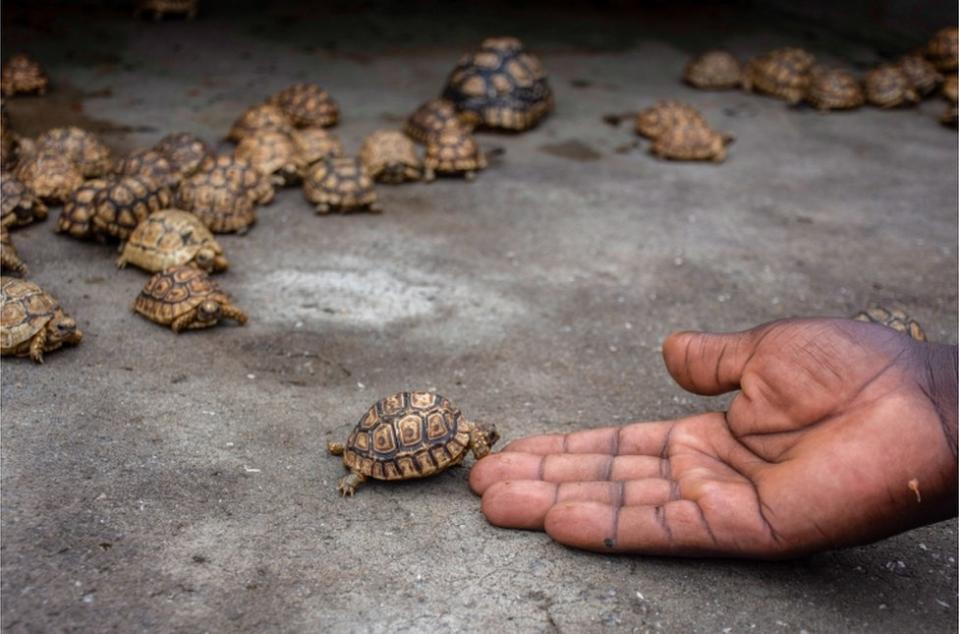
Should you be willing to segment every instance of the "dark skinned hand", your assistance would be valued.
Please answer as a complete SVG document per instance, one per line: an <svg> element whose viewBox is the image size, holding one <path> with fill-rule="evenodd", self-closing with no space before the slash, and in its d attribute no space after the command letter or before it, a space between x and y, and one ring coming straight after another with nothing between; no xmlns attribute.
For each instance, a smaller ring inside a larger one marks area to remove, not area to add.
<svg viewBox="0 0 959 634"><path fill-rule="evenodd" d="M482 511L494 526L545 531L557 542L590 550L664 555L781 558L873 541L957 514L957 347L920 343L883 326L839 319L811 319L774 322L736 334L675 333L664 342L663 353L668 371L682 387L697 394L714 395L739 389L726 412L713 412L674 421L651 422L521 439L476 463L470 474L470 485L482 498Z"/></svg>

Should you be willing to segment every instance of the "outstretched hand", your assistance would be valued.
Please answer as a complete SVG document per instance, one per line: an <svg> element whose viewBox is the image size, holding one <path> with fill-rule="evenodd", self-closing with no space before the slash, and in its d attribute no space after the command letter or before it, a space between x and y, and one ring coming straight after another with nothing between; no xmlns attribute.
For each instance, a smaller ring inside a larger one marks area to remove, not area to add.
<svg viewBox="0 0 959 634"><path fill-rule="evenodd" d="M708 396L739 389L726 412L713 412L674 421L638 423L561 435L545 435L518 440L478 462L470 473L470 485L482 498L482 510L492 524L508 528L544 530L559 543L603 552L779 558L867 542L956 515L957 478L957 348L920 343L885 327L840 319L783 320L735 334L676 333L665 341L663 353L668 371L684 389Z"/></svg>

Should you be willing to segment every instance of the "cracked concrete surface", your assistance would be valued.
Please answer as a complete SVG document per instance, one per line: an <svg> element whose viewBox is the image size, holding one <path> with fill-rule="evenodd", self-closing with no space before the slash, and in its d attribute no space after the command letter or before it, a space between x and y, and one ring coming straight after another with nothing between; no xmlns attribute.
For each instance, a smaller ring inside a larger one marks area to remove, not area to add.
<svg viewBox="0 0 959 634"><path fill-rule="evenodd" d="M50 96L9 101L14 127L29 133L72 122L96 128L118 152L149 145L169 131L186 130L216 141L245 106L296 80L317 80L340 102L344 120L335 131L353 152L370 130L393 126L438 88L459 54L489 34L514 33L541 55L557 95L558 109L537 131L520 136L483 135L480 142L506 151L473 185L453 180L381 189L382 216L315 217L297 189L283 190L247 236L222 238L233 267L219 280L251 317L249 325L176 336L130 313L129 305L147 278L136 269L115 270L113 248L57 237L51 220L13 235L35 281L55 294L88 334L81 347L51 354L43 368L19 359L2 363L2 624L5 631L326 631L330 632L513 631L850 632L957 631L956 521L943 522L872 545L780 563L601 556L562 548L541 534L498 530L486 524L459 468L426 481L365 487L349 501L335 495L341 462L324 454L326 441L342 439L371 402L400 388L436 388L473 418L495 421L507 440L527 434L687 415L725 403L682 393L662 370L659 342L675 328L737 329L791 315L849 315L872 301L897 302L920 320L933 340L955 343L957 326L957 157L955 133L935 122L945 105L934 99L913 110L825 115L738 92L695 92L676 81L690 52L722 44L744 57L780 44L803 44L822 58L861 70L881 59L871 47L815 28L717 9L659 8L646 12L466 8L361 11L348 4L321 11L280 3L267 10L210 5L195 22L135 22L122 10L4 6L3 55L25 48L44 61L54 81ZM652 160L627 128L604 125L602 114L629 111L665 97L685 98L738 139L721 167Z"/></svg>

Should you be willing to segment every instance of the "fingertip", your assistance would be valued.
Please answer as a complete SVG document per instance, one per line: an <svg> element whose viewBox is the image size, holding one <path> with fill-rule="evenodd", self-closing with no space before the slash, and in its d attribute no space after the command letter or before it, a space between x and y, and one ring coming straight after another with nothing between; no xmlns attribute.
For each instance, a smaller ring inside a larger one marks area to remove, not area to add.
<svg viewBox="0 0 959 634"><path fill-rule="evenodd" d="M616 507L594 502L564 502L552 506L546 514L544 520L544 530L555 541L572 547L596 550L611 550L617 547L615 534L616 514Z"/></svg>
<svg viewBox="0 0 959 634"><path fill-rule="evenodd" d="M481 495L495 482L510 480L536 480L542 457L516 452L505 453L499 452L487 456L480 460L472 467L469 477L469 484L474 493Z"/></svg>
<svg viewBox="0 0 959 634"><path fill-rule="evenodd" d="M477 495L482 495L490 483L488 464L496 454L490 454L475 463L470 470L468 478L468 483L472 492Z"/></svg>
<svg viewBox="0 0 959 634"><path fill-rule="evenodd" d="M544 518L554 501L557 486L549 483L528 481L522 482L504 481L491 484L483 495L481 508L488 521L495 526L529 530L542 530Z"/></svg>

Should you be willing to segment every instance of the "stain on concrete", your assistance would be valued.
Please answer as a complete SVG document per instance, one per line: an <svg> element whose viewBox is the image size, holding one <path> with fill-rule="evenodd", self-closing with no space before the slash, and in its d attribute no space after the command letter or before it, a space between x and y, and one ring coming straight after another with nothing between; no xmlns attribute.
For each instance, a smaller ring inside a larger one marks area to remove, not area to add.
<svg viewBox="0 0 959 634"><path fill-rule="evenodd" d="M560 143L543 145L537 147L540 151L551 155L576 161L585 162L599 160L603 156L591 146L577 139L571 139Z"/></svg>

